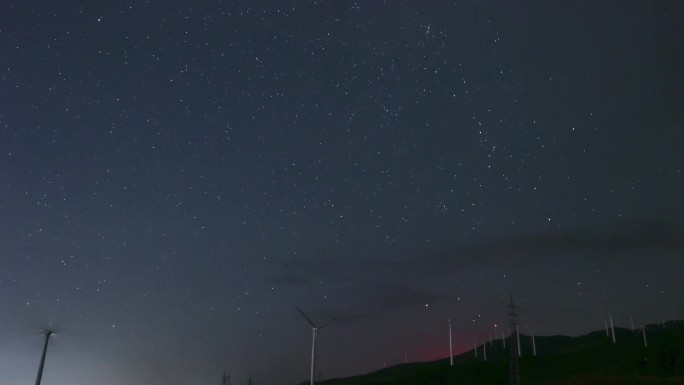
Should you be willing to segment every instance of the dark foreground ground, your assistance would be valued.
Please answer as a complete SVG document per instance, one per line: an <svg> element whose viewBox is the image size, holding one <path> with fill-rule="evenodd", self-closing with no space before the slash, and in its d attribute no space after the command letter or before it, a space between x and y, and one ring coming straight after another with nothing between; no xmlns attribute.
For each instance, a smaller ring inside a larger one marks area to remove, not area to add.
<svg viewBox="0 0 684 385"><path fill-rule="evenodd" d="M554 336L536 338L537 357L527 354L519 358L520 384L558 385L599 384L605 385L622 384L684 384L684 321L671 321L664 325L647 325L648 347L644 347L642 335L626 329L616 328L616 345L602 330L578 337ZM467 352L455 358L455 365L451 367L448 359L431 362L398 365L365 375L317 382L322 385L369 385L374 384L395 385L508 384L510 355L499 342L487 346L489 362L482 362L482 347L479 358L475 360L473 352ZM521 335L521 347L524 352L532 352L531 338Z"/></svg>

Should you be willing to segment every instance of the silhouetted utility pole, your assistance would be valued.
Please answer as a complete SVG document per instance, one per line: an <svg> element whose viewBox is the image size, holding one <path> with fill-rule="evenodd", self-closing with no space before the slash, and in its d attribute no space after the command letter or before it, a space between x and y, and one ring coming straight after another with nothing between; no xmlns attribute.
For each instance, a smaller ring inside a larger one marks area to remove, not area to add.
<svg viewBox="0 0 684 385"><path fill-rule="evenodd" d="M518 347L519 341L517 334L516 336L511 336L510 345L510 355L509 378L509 385L519 385L520 381L519 368L518 364L519 346ZM518 315L516 311L516 307L514 304L512 294L510 297L510 303L507 307L511 310L509 312L511 331L518 333Z"/></svg>

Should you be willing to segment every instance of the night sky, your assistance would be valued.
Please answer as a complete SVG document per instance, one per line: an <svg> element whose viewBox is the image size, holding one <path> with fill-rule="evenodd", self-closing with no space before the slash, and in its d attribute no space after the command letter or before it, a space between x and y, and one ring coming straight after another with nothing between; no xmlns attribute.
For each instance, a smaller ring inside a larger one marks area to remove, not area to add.
<svg viewBox="0 0 684 385"><path fill-rule="evenodd" d="M520 307L522 333L575 335L602 328L609 312L618 326L684 318L684 154L684 4L680 1L356 1L47 1L0 1L0 384L31 384L35 379L42 344L41 329L53 327L58 335L50 342L43 385L163 385L218 384L225 369L238 384L251 375L257 385L293 384L308 379L311 329L294 307L298 306L317 322L339 319L319 333L319 368L322 379L357 374L409 360L431 360L448 356L447 318L453 318L457 352L463 352L506 321L506 305L512 293Z"/></svg>

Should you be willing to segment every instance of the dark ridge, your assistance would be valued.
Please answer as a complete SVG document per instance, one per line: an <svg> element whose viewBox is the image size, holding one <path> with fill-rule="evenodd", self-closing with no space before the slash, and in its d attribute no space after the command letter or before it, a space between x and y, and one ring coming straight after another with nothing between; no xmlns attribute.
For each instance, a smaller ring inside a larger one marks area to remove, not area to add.
<svg viewBox="0 0 684 385"><path fill-rule="evenodd" d="M615 327L616 343L602 331L595 331L579 337L557 336L535 336L537 356L533 356L531 336L520 334L522 355L519 359L521 384L560 385L583 384L684 384L684 321L670 321L664 325L652 324L646 326L648 347L644 347L642 332ZM481 345L477 361L472 350L455 357L455 364L451 368L448 357L438 361L402 364L354 377L316 381L321 385L454 385L458 384L499 385L508 384L509 351L502 348L502 344L499 340L487 346L488 362L483 362Z"/></svg>

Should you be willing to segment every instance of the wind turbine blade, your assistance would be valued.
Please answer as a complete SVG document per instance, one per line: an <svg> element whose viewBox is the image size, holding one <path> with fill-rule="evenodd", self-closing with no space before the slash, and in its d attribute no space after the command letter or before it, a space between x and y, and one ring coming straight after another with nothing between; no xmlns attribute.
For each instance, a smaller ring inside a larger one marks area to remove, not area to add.
<svg viewBox="0 0 684 385"><path fill-rule="evenodd" d="M336 321L337 318L334 318L332 319L326 323L319 327L318 328L319 330L328 325L329 325L335 321Z"/></svg>
<svg viewBox="0 0 684 385"><path fill-rule="evenodd" d="M299 308L296 305L295 307L299 312L307 321L311 326L315 328L317 327L313 321Z"/></svg>

